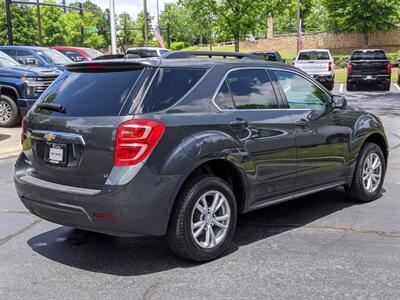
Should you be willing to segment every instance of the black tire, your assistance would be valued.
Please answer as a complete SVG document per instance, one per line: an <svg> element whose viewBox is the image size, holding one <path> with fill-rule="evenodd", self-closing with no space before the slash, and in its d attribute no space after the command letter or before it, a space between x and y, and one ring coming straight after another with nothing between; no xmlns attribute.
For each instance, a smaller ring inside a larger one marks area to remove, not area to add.
<svg viewBox="0 0 400 300"><path fill-rule="evenodd" d="M359 202L368 202L377 199L381 195L381 191L385 176L386 168L386 163L384 155L381 149L377 144L368 142L362 147L355 168L351 185L345 187L347 192L352 196L352 198ZM364 186L362 181L363 171L364 166L367 158L371 153L376 153L379 157L381 162L382 172L381 178L377 189L373 192L368 192Z"/></svg>
<svg viewBox="0 0 400 300"><path fill-rule="evenodd" d="M16 125L20 122L20 116L18 107L15 101L11 98L5 95L1 95L0 100L0 110L4 110L0 112L0 127L12 127ZM7 117L6 119L6 115L10 117Z"/></svg>
<svg viewBox="0 0 400 300"><path fill-rule="evenodd" d="M355 84L350 82L348 82L347 81L346 86L347 91L353 91L355 88Z"/></svg>
<svg viewBox="0 0 400 300"><path fill-rule="evenodd" d="M186 183L179 195L171 216L171 218L167 233L167 237L168 245L175 254L185 259L197 262L202 262L211 260L221 255L231 243L235 231L237 219L237 206L235 197L231 189L227 183L218 177L208 175L204 175L194 178ZM192 216L193 211L198 199L208 191L217 191L221 193L225 196L231 212L227 231L224 238L221 242L212 248L203 248L197 244L191 230Z"/></svg>
<svg viewBox="0 0 400 300"><path fill-rule="evenodd" d="M332 91L334 86L334 81L332 81L327 83L326 82L325 87L330 91Z"/></svg>
<svg viewBox="0 0 400 300"><path fill-rule="evenodd" d="M390 91L390 88L391 84L390 83L387 83L383 84L383 90L386 91Z"/></svg>

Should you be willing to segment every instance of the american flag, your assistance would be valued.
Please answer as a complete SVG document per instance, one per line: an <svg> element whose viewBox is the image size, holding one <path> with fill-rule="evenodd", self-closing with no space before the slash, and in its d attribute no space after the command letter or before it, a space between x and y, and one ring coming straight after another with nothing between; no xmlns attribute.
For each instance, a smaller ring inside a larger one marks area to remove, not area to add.
<svg viewBox="0 0 400 300"><path fill-rule="evenodd" d="M162 36L160 28L158 24L156 24L155 27L154 27L152 32L154 36L157 40L160 46L160 47L165 48L165 46Z"/></svg>

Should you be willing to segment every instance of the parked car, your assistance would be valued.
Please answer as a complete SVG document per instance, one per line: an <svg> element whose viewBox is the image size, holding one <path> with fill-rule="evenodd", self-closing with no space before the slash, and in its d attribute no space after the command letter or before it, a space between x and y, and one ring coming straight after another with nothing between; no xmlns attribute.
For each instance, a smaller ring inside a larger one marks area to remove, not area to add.
<svg viewBox="0 0 400 300"><path fill-rule="evenodd" d="M36 100L50 84L60 73L58 70L53 70L31 66L22 66L15 61L3 52L0 50L0 127L11 127L19 123L21 119Z"/></svg>
<svg viewBox="0 0 400 300"><path fill-rule="evenodd" d="M66 56L74 62L87 61L93 60L93 59L102 55L104 54L93 48L78 47L64 46L54 46L50 48L57 50Z"/></svg>
<svg viewBox="0 0 400 300"><path fill-rule="evenodd" d="M293 65L307 73L324 85L327 89L332 90L334 86L335 72L335 66L334 61L331 55L329 50L325 49L310 49L308 50L301 50L293 62Z"/></svg>
<svg viewBox="0 0 400 300"><path fill-rule="evenodd" d="M24 119L22 136L23 150L15 165L15 186L20 199L33 214L56 223L86 230L121 236L149 235L166 236L170 247L177 255L193 261L206 261L221 255L230 244L235 231L238 214L243 213L334 187L345 186L348 193L358 201L367 202L379 198L384 179L388 154L387 139L380 119L370 113L347 106L345 97L332 95L304 72L292 66L267 62L251 54L237 53L218 53L219 56L241 59L215 59L213 52L176 51L168 54L159 59L135 60L118 59L71 64L42 96Z"/></svg>
<svg viewBox="0 0 400 300"><path fill-rule="evenodd" d="M137 47L135 48L129 48L127 49L126 54L134 54L139 56L143 58L154 57L160 57L165 54L171 51L168 51L170 50L164 48L146 47Z"/></svg>
<svg viewBox="0 0 400 300"><path fill-rule="evenodd" d="M267 51L265 52L253 52L251 53L259 56L263 59L267 61L275 61L283 63L287 62L282 57L278 51Z"/></svg>
<svg viewBox="0 0 400 300"><path fill-rule="evenodd" d="M23 65L34 65L39 67L48 68L58 69L64 72L65 65L74 62L56 50L44 47L18 46L0 46L0 50L7 54L19 63Z"/></svg>
<svg viewBox="0 0 400 300"><path fill-rule="evenodd" d="M383 84L383 90L390 90L391 74L391 64L384 51L380 49L359 49L353 51L347 68L347 90L353 90L359 83L378 84Z"/></svg>

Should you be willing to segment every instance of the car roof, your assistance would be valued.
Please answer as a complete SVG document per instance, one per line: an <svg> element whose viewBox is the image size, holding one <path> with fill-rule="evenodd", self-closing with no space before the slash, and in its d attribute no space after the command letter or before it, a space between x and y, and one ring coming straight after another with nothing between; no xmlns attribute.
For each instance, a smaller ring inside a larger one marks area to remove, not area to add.
<svg viewBox="0 0 400 300"><path fill-rule="evenodd" d="M86 47L82 47L66 46L53 46L50 48L57 49L65 49L69 50L67 49L74 50L81 50L92 49L94 48Z"/></svg>
<svg viewBox="0 0 400 300"><path fill-rule="evenodd" d="M0 46L0 48L5 49L28 49L37 50L41 50L50 49L47 47L31 46L20 46L10 45L6 45L4 46Z"/></svg>
<svg viewBox="0 0 400 300"><path fill-rule="evenodd" d="M364 52L365 51L383 51L384 53L384 50L382 49L357 49L353 50L353 52L360 51Z"/></svg>
<svg viewBox="0 0 400 300"><path fill-rule="evenodd" d="M132 50L166 50L171 51L165 48L157 47L131 47L133 48L128 48L127 51Z"/></svg>
<svg viewBox="0 0 400 300"><path fill-rule="evenodd" d="M329 49L303 49L299 51L301 52L305 52L318 51L322 51L320 52L324 51L329 52Z"/></svg>

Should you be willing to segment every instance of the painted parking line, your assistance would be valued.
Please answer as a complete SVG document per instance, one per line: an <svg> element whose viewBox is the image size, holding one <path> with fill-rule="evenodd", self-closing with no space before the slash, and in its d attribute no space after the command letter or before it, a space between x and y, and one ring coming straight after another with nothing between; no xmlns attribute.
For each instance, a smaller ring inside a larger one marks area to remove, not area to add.
<svg viewBox="0 0 400 300"><path fill-rule="evenodd" d="M400 86L396 83L392 84L399 90L400 90Z"/></svg>
<svg viewBox="0 0 400 300"><path fill-rule="evenodd" d="M344 84L340 84L340 93L343 93L343 90Z"/></svg>

